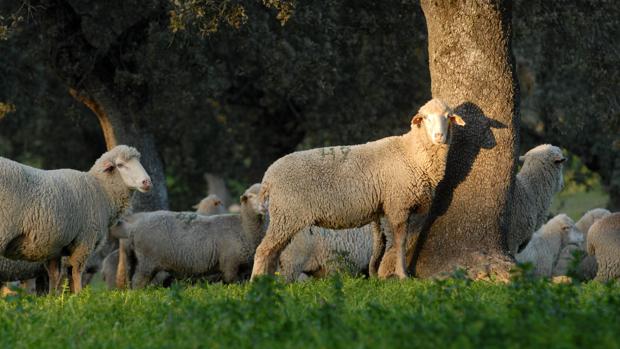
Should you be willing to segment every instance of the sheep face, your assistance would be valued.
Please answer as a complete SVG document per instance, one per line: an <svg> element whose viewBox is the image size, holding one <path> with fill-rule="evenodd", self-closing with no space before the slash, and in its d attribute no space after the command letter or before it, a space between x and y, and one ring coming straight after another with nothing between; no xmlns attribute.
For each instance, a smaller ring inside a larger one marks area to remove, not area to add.
<svg viewBox="0 0 620 349"><path fill-rule="evenodd" d="M198 204L194 205L193 208L197 210L197 212L202 214L205 213L211 212L212 210L217 208L222 205L222 203L220 199L214 194L212 194L201 200Z"/></svg>
<svg viewBox="0 0 620 349"><path fill-rule="evenodd" d="M110 172L117 169L123 181L129 188L143 192L147 192L151 189L152 183L150 177L137 158L125 159L118 157L112 162L108 161L105 165L106 166L104 172Z"/></svg>
<svg viewBox="0 0 620 349"><path fill-rule="evenodd" d="M452 111L445 103L438 99L433 99L424 105L412 119L412 127L420 127L423 122L428 139L435 145L448 144L450 140L450 128L452 123L456 123L457 125L464 126L465 124L461 117L453 113Z"/></svg>
<svg viewBox="0 0 620 349"><path fill-rule="evenodd" d="M261 203L259 199L258 193L260 189L260 184L256 184L251 187L240 197L240 201L242 208L249 208L257 214L261 214L263 211Z"/></svg>

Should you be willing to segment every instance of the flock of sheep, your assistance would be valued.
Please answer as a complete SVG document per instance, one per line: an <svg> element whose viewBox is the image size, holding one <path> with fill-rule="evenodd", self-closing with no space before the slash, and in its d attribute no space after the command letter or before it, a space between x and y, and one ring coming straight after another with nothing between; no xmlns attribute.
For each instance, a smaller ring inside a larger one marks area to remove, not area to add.
<svg viewBox="0 0 620 349"><path fill-rule="evenodd" d="M155 211L131 214L130 201L134 190L145 192L152 186L150 178L140 163L137 149L121 145L102 155L88 172L69 170L42 171L0 157L0 193L3 203L0 209L0 283L22 281L30 290L57 292L66 275L72 292L78 293L99 271L110 288L123 287L141 288L150 285L165 285L176 279L204 279L229 283L268 274L279 273L289 282L311 277L320 277L345 266L352 272L381 277L406 278L405 253L406 240L416 238L429 212L436 188L444 175L453 127L464 127L466 123L439 99L431 99L414 115L409 133L359 145L331 147L296 152L280 158L268 168L261 183L252 185L240 198L239 214L229 214L217 195L210 195L195 206L196 212ZM589 211L576 223L562 213L545 223L552 198L563 186L562 169L565 158L558 147L540 144L519 158L523 165L516 177L512 218L507 238L508 249L518 262L532 262L536 275L547 277L576 273L583 279L611 280L620 277L620 214L601 209ZM589 255L580 260L579 251Z"/></svg>

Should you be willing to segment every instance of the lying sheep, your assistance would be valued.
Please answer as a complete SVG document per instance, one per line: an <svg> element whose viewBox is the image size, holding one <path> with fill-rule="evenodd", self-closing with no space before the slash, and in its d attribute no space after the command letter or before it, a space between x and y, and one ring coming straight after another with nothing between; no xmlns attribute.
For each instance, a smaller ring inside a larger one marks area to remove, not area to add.
<svg viewBox="0 0 620 349"><path fill-rule="evenodd" d="M82 274L88 257L95 248L105 237L110 227L130 204L132 190L147 191L151 189L151 180L139 161L140 155L136 149L121 145L102 155L88 172L65 169L48 171L32 168L4 158L0 158L0 201L7 203L0 212L0 256L36 262L45 262L49 277L50 291L54 292L59 287L61 256L68 255L68 262L72 269L72 291L78 293L82 287Z"/></svg>
<svg viewBox="0 0 620 349"><path fill-rule="evenodd" d="M582 280L591 280L596 276L597 270L596 260L594 256L586 256L587 234L591 226L598 220L612 214L608 210L600 208L596 208L585 213L579 221L575 225L584 235L584 244L578 245L570 244L563 249L553 270L553 276L567 275L570 268L574 263L575 255L581 255L582 258L574 271L574 275Z"/></svg>
<svg viewBox="0 0 620 349"><path fill-rule="evenodd" d="M583 235L576 227L572 219L565 214L558 214L541 227L533 236L531 240L522 252L518 253L516 257L517 262L522 263L532 263L534 267L534 275L541 277L551 277L553 268L562 249L569 244L580 244L583 240Z"/></svg>
<svg viewBox="0 0 620 349"><path fill-rule="evenodd" d="M161 211L142 213L128 217L126 222L122 222L113 234L120 238L128 238L130 253L136 261L132 281L132 288L142 288L149 284L157 272L166 271L176 278L200 277L220 271L224 282L228 283L238 280L239 271L242 266L250 266L256 247L264 235L263 216L259 214L258 193L260 185L256 184L249 188L241 197L241 215L230 215L202 216L194 213Z"/></svg>
<svg viewBox="0 0 620 349"><path fill-rule="evenodd" d="M193 206L197 213L206 216L219 214L223 214L227 213L227 209L223 206L222 202L217 195L213 194L207 196L207 197L203 199L197 204Z"/></svg>
<svg viewBox="0 0 620 349"><path fill-rule="evenodd" d="M587 238L589 230L594 223L599 220L610 215L612 213L608 210L603 208L595 208L587 212L577 221L576 226L584 235L584 238L587 242Z"/></svg>
<svg viewBox="0 0 620 349"><path fill-rule="evenodd" d="M521 251L528 243L534 233L546 220L553 196L563 188L562 170L565 159L560 148L547 144L536 146L518 159L523 162L523 166L516 176L513 197L513 208L510 226L507 238L509 251L514 255Z"/></svg>
<svg viewBox="0 0 620 349"><path fill-rule="evenodd" d="M305 276L310 275L317 277L322 277L343 269L354 274L368 274L368 268L372 254L373 235L371 225L366 225L359 228L332 230L314 226L306 228L294 237L280 255L278 272L289 282L299 280ZM391 246L392 235L386 223L383 219L381 225L387 236L386 246Z"/></svg>
<svg viewBox="0 0 620 349"><path fill-rule="evenodd" d="M596 257L598 271L594 280L601 281L607 281L614 280L620 277L620 211L609 215L593 224L588 233L587 250L588 254Z"/></svg>
<svg viewBox="0 0 620 349"><path fill-rule="evenodd" d="M373 253L369 267L370 272L373 276L383 253L380 223L381 216L386 216L393 233L393 244L390 249L396 250L399 262L394 274L401 278L406 278L404 244L407 231L407 220L410 215L415 216L414 226L419 227L427 217L437 184L444 176L452 124L465 125L464 121L439 99L433 99L422 106L411 122L411 130L404 135L386 138L360 145L322 148L296 152L279 159L268 168L263 178L260 199L264 207L268 206L270 223L265 237L257 249L251 278L262 274L275 272L279 255L293 236L306 227L314 225L331 229L355 228L371 223L373 232Z"/></svg>

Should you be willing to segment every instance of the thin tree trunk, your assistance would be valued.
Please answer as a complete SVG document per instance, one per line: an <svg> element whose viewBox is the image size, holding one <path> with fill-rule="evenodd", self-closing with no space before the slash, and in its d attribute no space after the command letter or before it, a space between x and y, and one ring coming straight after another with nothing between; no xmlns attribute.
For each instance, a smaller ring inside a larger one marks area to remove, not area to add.
<svg viewBox="0 0 620 349"><path fill-rule="evenodd" d="M85 83L80 92L75 89L70 89L70 94L89 108L97 117L102 129L108 150L120 144L124 144L135 147L141 154L141 162L151 177L153 184L152 190L147 193L135 192L132 201L132 211L136 212L168 209L168 199L162 162L157 152L153 135L139 126L137 121L132 118L130 112L122 112L118 102L111 98L104 87L96 82Z"/></svg>
<svg viewBox="0 0 620 349"><path fill-rule="evenodd" d="M467 124L463 131L456 132L449 154L445 177L437 189L430 217L417 240L412 238L408 251L408 259L413 261L413 272L420 277L428 277L453 271L458 267L465 267L473 277L494 276L507 279L512 260L507 254L506 235L511 208L509 204L514 178L518 140L518 92L511 46L511 10L509 1L499 0L460 1L422 0L421 4L427 21L429 49L429 62L433 97L439 97L456 108L456 112L464 118Z"/></svg>

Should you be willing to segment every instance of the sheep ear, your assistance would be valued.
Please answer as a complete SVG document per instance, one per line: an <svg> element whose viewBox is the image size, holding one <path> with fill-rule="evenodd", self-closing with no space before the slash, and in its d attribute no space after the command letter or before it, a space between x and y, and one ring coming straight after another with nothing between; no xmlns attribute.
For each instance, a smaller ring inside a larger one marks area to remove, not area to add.
<svg viewBox="0 0 620 349"><path fill-rule="evenodd" d="M112 161L108 160L104 160L101 165L101 172L112 172L115 168L116 167L114 163Z"/></svg>
<svg viewBox="0 0 620 349"><path fill-rule="evenodd" d="M198 209L199 208L199 204L196 204L191 207L194 209Z"/></svg>
<svg viewBox="0 0 620 349"><path fill-rule="evenodd" d="M466 124L465 122L459 115L455 114L450 114L449 118L451 122L456 124L460 126L465 126Z"/></svg>
<svg viewBox="0 0 620 349"><path fill-rule="evenodd" d="M525 156L519 156L519 162L524 162L525 160Z"/></svg>
<svg viewBox="0 0 620 349"><path fill-rule="evenodd" d="M411 123L413 125L421 126L420 125L422 121L423 121L424 117L422 114L418 113L412 118Z"/></svg>
<svg viewBox="0 0 620 349"><path fill-rule="evenodd" d="M240 198L240 202L243 203L247 202L248 198L246 194L242 195Z"/></svg>

